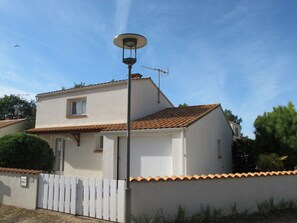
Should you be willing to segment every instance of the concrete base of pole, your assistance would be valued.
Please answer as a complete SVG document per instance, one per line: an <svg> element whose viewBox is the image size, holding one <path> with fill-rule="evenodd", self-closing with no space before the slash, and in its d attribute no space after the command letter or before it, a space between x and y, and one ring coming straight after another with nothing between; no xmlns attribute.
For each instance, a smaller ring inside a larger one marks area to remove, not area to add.
<svg viewBox="0 0 297 223"><path fill-rule="evenodd" d="M125 188L125 200L126 198L125 205L125 223L131 223L131 188Z"/></svg>

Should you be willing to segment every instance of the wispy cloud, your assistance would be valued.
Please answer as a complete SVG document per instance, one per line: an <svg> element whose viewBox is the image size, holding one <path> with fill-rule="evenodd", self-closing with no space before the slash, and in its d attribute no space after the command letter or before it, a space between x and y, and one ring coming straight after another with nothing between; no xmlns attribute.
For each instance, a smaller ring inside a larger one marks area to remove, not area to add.
<svg viewBox="0 0 297 223"><path fill-rule="evenodd" d="M22 98L30 101L31 100L35 100L35 97L36 93L27 91L24 91L17 88L4 86L2 85L0 85L0 98L4 96L5 95L10 95L12 94L18 96Z"/></svg>
<svg viewBox="0 0 297 223"><path fill-rule="evenodd" d="M132 0L118 0L117 3L116 7L115 20L115 24L117 32L118 33L120 34L126 31L127 27L128 20L130 11L130 8Z"/></svg>

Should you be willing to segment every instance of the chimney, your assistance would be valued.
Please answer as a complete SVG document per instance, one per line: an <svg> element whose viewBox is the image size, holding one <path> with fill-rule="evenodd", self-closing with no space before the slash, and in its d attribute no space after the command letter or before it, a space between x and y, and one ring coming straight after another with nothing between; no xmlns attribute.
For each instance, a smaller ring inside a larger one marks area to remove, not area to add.
<svg viewBox="0 0 297 223"><path fill-rule="evenodd" d="M131 78L134 79L141 79L143 75L142 75L139 73L133 73L135 74L131 74Z"/></svg>

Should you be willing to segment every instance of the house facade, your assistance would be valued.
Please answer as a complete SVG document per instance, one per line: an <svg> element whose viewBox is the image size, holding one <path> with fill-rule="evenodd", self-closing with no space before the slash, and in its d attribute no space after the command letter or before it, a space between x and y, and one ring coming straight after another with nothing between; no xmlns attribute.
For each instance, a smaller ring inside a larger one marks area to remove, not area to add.
<svg viewBox="0 0 297 223"><path fill-rule="evenodd" d="M219 104L195 106L183 108L175 108L162 91L158 100L158 88L150 78L143 78L139 75L133 75L132 81L131 108L131 177L187 175L230 172L232 164L231 157L232 130L225 118ZM127 80L123 80L46 93L37 95L37 103L36 126L26 132L39 135L48 141L56 156L55 169L58 174L121 179L125 179L126 161L126 129L127 107Z"/></svg>

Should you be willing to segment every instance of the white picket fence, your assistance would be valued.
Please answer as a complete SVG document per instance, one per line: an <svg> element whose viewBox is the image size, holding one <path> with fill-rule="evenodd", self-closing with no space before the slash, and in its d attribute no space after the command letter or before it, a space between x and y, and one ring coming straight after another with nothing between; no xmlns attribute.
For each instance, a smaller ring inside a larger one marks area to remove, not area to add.
<svg viewBox="0 0 297 223"><path fill-rule="evenodd" d="M100 179L70 176L64 176L48 174L40 174L39 178L38 195L38 208L47 209L77 215L81 215L101 219L120 222L124 222L124 207L125 203L124 182L123 180L104 179Z"/></svg>

